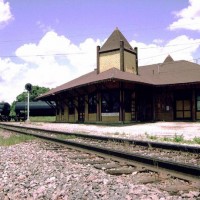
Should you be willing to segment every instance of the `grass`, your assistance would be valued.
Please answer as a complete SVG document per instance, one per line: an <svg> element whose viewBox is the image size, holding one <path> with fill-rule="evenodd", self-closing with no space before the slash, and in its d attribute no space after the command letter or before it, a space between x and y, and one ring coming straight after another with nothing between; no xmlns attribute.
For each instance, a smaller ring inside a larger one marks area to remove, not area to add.
<svg viewBox="0 0 200 200"><path fill-rule="evenodd" d="M191 140L185 140L183 135L178 135L175 133L174 137L171 138L169 137L158 138L157 136L148 134L149 133L145 132L145 135L147 139L154 140L160 140L166 142L172 142L179 143L194 144L200 144L200 137L195 137Z"/></svg>
<svg viewBox="0 0 200 200"><path fill-rule="evenodd" d="M21 143L22 142L27 142L27 141L35 139L35 137L29 135L25 135L21 134L23 135L19 134L21 135L12 134L10 137L6 138L2 136L0 136L0 146L9 146Z"/></svg>
<svg viewBox="0 0 200 200"><path fill-rule="evenodd" d="M42 116L38 116L36 117L30 117L30 121L33 122L55 122L56 121L56 117L54 116L44 116L46 117Z"/></svg>

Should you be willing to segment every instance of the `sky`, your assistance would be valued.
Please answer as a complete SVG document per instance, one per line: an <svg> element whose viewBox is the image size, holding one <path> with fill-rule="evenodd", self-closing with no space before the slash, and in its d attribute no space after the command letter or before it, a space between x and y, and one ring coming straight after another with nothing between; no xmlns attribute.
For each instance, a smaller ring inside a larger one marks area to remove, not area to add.
<svg viewBox="0 0 200 200"><path fill-rule="evenodd" d="M117 27L127 39L133 48L138 47L139 66L158 63L162 63L167 56L171 55L174 60L186 60L200 64L200 0L84 0L42 0L38 1L32 0L0 0L0 102L4 101L12 103L20 93L24 92L26 83L43 87L54 88L73 79L92 71L96 68L96 45L102 46L106 40Z"/></svg>

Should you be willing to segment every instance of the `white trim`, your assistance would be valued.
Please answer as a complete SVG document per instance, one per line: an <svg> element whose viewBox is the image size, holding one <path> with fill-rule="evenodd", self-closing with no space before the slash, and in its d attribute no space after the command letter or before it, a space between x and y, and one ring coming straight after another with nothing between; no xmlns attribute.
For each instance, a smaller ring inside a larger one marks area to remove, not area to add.
<svg viewBox="0 0 200 200"><path fill-rule="evenodd" d="M101 113L101 116L104 116L102 117L106 116L110 117L115 116L119 116L119 115L118 111L117 113Z"/></svg>

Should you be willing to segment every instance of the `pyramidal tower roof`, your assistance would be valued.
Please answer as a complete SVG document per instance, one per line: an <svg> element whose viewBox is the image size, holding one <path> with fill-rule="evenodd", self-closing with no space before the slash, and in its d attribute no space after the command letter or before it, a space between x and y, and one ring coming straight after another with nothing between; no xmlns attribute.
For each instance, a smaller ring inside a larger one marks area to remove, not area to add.
<svg viewBox="0 0 200 200"><path fill-rule="evenodd" d="M172 62L174 61L172 57L169 55L165 58L165 59L163 63Z"/></svg>
<svg viewBox="0 0 200 200"><path fill-rule="evenodd" d="M99 52L109 51L112 50L119 49L120 47L120 41L123 41L124 43L124 49L131 50L129 51L134 51L134 50L129 43L122 33L120 32L118 28L117 27L109 37L102 47L101 47Z"/></svg>

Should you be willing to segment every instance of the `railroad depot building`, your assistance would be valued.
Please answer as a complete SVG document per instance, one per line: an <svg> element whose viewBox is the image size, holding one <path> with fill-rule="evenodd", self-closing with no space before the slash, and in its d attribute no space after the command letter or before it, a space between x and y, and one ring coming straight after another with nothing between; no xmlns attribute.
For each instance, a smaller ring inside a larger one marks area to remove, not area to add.
<svg viewBox="0 0 200 200"><path fill-rule="evenodd" d="M126 39L117 28L107 40L102 47L97 46L97 68L93 71L53 89L38 98L46 101L56 101L56 121L59 122L108 122L112 123L117 122L128 122L158 121L160 120L165 121L186 120L193 121L200 120L200 65L183 60L175 61L169 56L161 63L138 67L138 52L137 48L132 48Z"/></svg>

